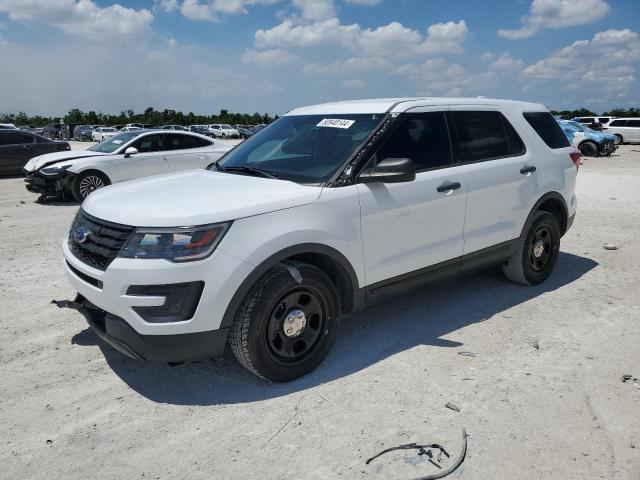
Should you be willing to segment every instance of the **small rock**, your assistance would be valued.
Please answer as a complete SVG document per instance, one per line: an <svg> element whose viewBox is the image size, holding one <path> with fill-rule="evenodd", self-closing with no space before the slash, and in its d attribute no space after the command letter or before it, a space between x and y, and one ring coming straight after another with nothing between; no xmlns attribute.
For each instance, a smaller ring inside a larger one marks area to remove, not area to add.
<svg viewBox="0 0 640 480"><path fill-rule="evenodd" d="M625 382L631 379L632 379L633 376L630 374L623 374L622 377L622 381Z"/></svg>
<svg viewBox="0 0 640 480"><path fill-rule="evenodd" d="M54 442L50 439L47 439L45 443L50 445L51 444Z"/></svg>
<svg viewBox="0 0 640 480"><path fill-rule="evenodd" d="M539 350L540 346L539 348L539 343L536 341L534 341L533 344L533 348L537 350Z"/></svg>
<svg viewBox="0 0 640 480"><path fill-rule="evenodd" d="M616 245L612 244L605 243L603 246L604 249L607 250L616 250L619 248Z"/></svg>
<svg viewBox="0 0 640 480"><path fill-rule="evenodd" d="M455 405L449 402L448 401L445 405L445 407L451 410L458 412L460 412L460 408Z"/></svg>
<svg viewBox="0 0 640 480"><path fill-rule="evenodd" d="M26 202L22 200L20 200L20 204L25 204Z"/></svg>
<svg viewBox="0 0 640 480"><path fill-rule="evenodd" d="M475 357L476 355L474 353L466 351L461 351L457 353L460 355L470 357Z"/></svg>

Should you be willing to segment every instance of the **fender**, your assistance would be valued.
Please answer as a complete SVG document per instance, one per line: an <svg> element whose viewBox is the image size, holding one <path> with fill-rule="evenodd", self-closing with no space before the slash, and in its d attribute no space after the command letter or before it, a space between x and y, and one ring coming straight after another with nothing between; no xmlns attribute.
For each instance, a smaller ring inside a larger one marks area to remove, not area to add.
<svg viewBox="0 0 640 480"><path fill-rule="evenodd" d="M545 194L536 201L525 221L522 228L527 225L530 220L534 214L540 207L543 204L547 201L552 199L557 200L561 203L563 210L564 218L560 219L560 229L564 236L564 232L568 229L568 224L569 218L568 209L565 198L559 192L553 191ZM521 232L521 237L524 233L526 232Z"/></svg>
<svg viewBox="0 0 640 480"><path fill-rule="evenodd" d="M261 276L271 268L284 260L297 255L306 254L321 254L329 257L340 265L346 273L350 282L354 296L359 297L359 285L355 271L350 263L344 255L337 250L324 244L306 243L288 247L270 256L254 269L251 273L242 283L234 295L226 310L219 328L222 329L231 327L234 321L236 313L242 302L249 291ZM364 299L354 299L354 310L359 308Z"/></svg>

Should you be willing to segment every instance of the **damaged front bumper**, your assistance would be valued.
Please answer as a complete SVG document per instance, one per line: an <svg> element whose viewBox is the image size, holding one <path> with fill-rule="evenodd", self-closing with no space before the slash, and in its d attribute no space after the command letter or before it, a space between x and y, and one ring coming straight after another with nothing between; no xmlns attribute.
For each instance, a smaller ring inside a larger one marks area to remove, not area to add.
<svg viewBox="0 0 640 480"><path fill-rule="evenodd" d="M60 308L70 308L78 311L83 315L94 332L104 341L120 352L134 359L146 361L175 362L183 362L203 360L219 357L223 355L227 340L227 329L221 329L203 332L169 335L143 335L137 332L123 319L107 312L94 305L79 293L73 301L54 301Z"/></svg>
<svg viewBox="0 0 640 480"><path fill-rule="evenodd" d="M58 195L70 189L71 184L75 175L69 172L62 172L58 174L50 175L45 175L36 170L31 172L25 171L25 178L24 180L26 189L31 192L47 195Z"/></svg>
<svg viewBox="0 0 640 480"><path fill-rule="evenodd" d="M600 154L603 155L608 156L615 152L615 151L618 147L614 142L613 140L604 140L600 145Z"/></svg>

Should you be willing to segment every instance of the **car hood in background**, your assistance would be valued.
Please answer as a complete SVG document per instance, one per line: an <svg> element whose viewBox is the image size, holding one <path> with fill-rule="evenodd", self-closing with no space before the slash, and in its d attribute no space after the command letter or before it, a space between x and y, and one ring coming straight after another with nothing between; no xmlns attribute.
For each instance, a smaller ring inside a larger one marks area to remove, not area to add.
<svg viewBox="0 0 640 480"><path fill-rule="evenodd" d="M233 220L312 203L318 199L323 188L300 185L294 182L203 170L194 170L182 173L160 175L138 180L124 182L97 190L84 201L83 208L88 214L110 222L139 227L167 227L201 225Z"/></svg>
<svg viewBox="0 0 640 480"><path fill-rule="evenodd" d="M77 150L75 151L65 151L46 154L35 157L28 161L24 168L25 170L30 172L60 162L96 156L112 155L107 153L97 152L85 150Z"/></svg>

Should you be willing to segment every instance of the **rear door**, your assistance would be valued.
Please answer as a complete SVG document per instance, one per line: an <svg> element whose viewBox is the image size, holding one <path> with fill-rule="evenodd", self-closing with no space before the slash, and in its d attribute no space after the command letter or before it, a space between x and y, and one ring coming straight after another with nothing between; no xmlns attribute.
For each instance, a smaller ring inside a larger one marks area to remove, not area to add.
<svg viewBox="0 0 640 480"><path fill-rule="evenodd" d="M497 107L483 105L453 106L449 114L454 154L457 162L466 166L468 174L468 195L464 233L464 255L485 249L519 237L522 221L528 214L528 210L533 198L537 198L541 189L536 170L537 162L526 149L524 143L509 121Z"/></svg>
<svg viewBox="0 0 640 480"><path fill-rule="evenodd" d="M123 154L119 154L116 162L118 181L121 181L164 173L168 173L168 162L166 156L168 134L160 133L145 136L134 142L131 146L137 149L138 153L127 156Z"/></svg>
<svg viewBox="0 0 640 480"><path fill-rule="evenodd" d="M166 157L168 161L168 169L173 172L194 169L200 169L205 168L215 160L212 154L204 150L207 147L212 147L211 143L205 139L201 139L195 136L176 134L168 134Z"/></svg>
<svg viewBox="0 0 640 480"><path fill-rule="evenodd" d="M640 119L628 119L626 126L622 130L626 131L623 135L624 141L640 142Z"/></svg>
<svg viewBox="0 0 640 480"><path fill-rule="evenodd" d="M399 275L418 279L430 273L429 267L448 261L455 267L463 252L463 230L467 192L466 166L454 166L444 110L441 106L422 108L400 116L398 126L382 144L369 163L373 163L388 158L410 158L416 167L416 177L414 181L402 183L379 183L357 184L361 208L361 224L367 285L377 284L370 293L385 290L400 282Z"/></svg>

